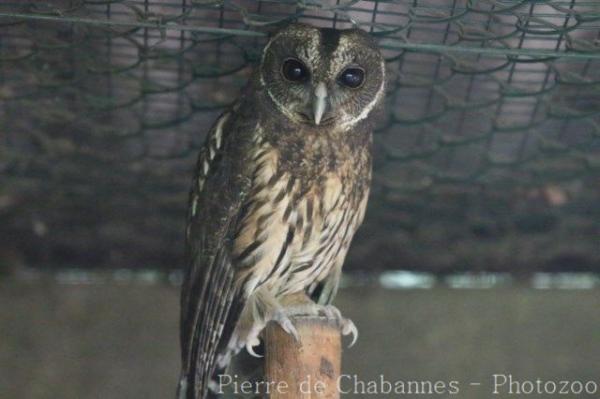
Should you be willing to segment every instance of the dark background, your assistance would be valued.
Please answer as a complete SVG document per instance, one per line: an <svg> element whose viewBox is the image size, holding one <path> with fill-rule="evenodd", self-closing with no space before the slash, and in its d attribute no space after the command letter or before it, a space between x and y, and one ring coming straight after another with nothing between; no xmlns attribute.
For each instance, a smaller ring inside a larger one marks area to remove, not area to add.
<svg viewBox="0 0 600 399"><path fill-rule="evenodd" d="M365 271L404 269L445 273L460 271L598 271L600 263L600 46L600 11L594 2L402 0L393 3L368 1L331 3L228 1L200 2L165 0L160 2L114 1L1 2L0 23L0 265L7 268L152 269L171 270L181 268L187 193L196 153L214 118L237 96L269 32L292 18L322 26L349 27L349 17L378 38L386 55L389 75L388 116L376 133L375 176L367 217L349 253L346 270Z"/></svg>

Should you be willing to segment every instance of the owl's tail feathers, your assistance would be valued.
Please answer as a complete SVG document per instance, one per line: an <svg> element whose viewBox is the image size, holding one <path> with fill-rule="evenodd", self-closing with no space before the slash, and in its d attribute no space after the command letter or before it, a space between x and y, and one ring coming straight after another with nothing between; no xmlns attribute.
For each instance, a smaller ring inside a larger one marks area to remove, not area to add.
<svg viewBox="0 0 600 399"><path fill-rule="evenodd" d="M187 379L184 375L182 378L181 376L177 389L176 399L189 399L188 392L188 384ZM216 387L212 386L215 382L213 379L209 384L209 388L205 395L202 399L215 399L219 397L218 391L217 391Z"/></svg>
<svg viewBox="0 0 600 399"><path fill-rule="evenodd" d="M213 377L204 383L199 384L198 386L194 386L195 382L185 375L182 375L179 380L175 399L214 399L222 397L222 390L217 379ZM219 369L218 368L214 375L225 373L225 369Z"/></svg>
<svg viewBox="0 0 600 399"><path fill-rule="evenodd" d="M218 252L214 259L205 266L196 264L203 261L201 257L194 259L192 265L192 270L202 270L202 273L191 273L185 284L185 288L182 294L182 322L181 326L182 364L182 372L177 391L177 399L210 399L209 388L210 382L215 372L221 367L218 363L219 356L226 350L231 337L235 329L245 302L243 290L235 284L235 272L231 263L228 249L224 246Z"/></svg>

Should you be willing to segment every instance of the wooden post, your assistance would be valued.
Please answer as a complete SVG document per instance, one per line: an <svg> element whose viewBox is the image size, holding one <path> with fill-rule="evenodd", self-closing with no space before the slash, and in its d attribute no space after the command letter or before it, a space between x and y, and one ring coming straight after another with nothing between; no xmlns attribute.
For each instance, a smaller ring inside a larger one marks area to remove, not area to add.
<svg viewBox="0 0 600 399"><path fill-rule="evenodd" d="M266 352L265 373L266 381L275 383L270 390L269 399L338 399L340 395L338 387L338 379L341 367L341 339L340 330L336 323L324 317L296 317L291 320L299 333L300 342L296 342L294 338L283 330L278 324L272 322L266 327L265 345Z"/></svg>

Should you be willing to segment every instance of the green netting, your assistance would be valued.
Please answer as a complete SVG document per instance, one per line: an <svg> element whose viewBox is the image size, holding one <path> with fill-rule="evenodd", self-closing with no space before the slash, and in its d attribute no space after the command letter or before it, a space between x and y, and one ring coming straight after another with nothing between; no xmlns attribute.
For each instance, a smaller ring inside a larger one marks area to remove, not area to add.
<svg viewBox="0 0 600 399"><path fill-rule="evenodd" d="M315 1L76 0L0 2L0 260L20 260L39 266L174 268L181 265L187 190L196 153L211 122L236 97L272 27L293 20L341 28L357 25L377 36L385 53L390 78L387 117L376 133L375 178L369 212L348 259L350 269L402 268L438 270L598 270L600 255L600 3L596 0L481 0Z"/></svg>

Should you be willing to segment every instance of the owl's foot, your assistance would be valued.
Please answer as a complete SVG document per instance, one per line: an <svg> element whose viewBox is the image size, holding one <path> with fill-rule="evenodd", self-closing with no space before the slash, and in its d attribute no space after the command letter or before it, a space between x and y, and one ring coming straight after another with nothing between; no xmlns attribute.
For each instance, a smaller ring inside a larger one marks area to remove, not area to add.
<svg viewBox="0 0 600 399"><path fill-rule="evenodd" d="M277 311L274 316L273 320L277 322L285 331L294 337L298 343L300 339L298 333L290 318L294 316L323 316L330 320L334 321L339 327L343 336L352 334L352 340L349 346L350 348L356 343L358 336L358 331L354 323L350 319L344 318L336 307L332 305L320 305L313 303L305 303L297 305L288 306Z"/></svg>

